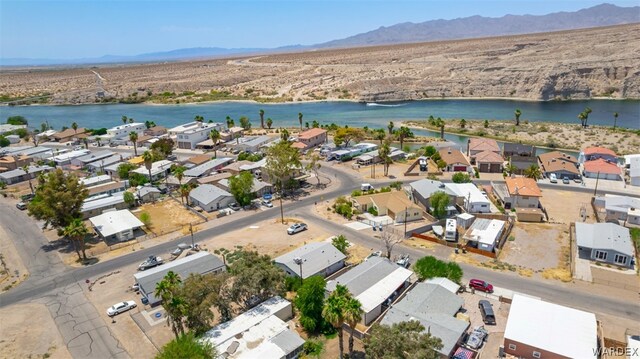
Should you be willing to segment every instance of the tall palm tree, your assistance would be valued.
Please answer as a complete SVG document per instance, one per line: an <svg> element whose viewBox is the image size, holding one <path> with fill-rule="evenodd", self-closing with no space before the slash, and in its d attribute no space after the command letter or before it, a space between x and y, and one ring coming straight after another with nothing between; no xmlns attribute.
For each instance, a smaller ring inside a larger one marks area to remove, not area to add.
<svg viewBox="0 0 640 359"><path fill-rule="evenodd" d="M273 120L271 118L267 118L266 122L268 129L271 129L272 123L273 125Z"/></svg>
<svg viewBox="0 0 640 359"><path fill-rule="evenodd" d="M180 188L180 193L183 198L186 198L187 202L187 205L190 205L189 196L190 193L193 188L194 187L190 184L182 184Z"/></svg>
<svg viewBox="0 0 640 359"><path fill-rule="evenodd" d="M221 137L220 133L216 129L212 129L210 132L209 136L212 142L213 142L214 154L214 158L217 158L217 149L219 141Z"/></svg>
<svg viewBox="0 0 640 359"><path fill-rule="evenodd" d="M175 294L182 282L180 276L173 271L169 271L164 278L164 279L156 284L155 293L156 296L162 298L162 305L167 313L169 324L176 338L184 332L183 318L185 310L185 302L180 298L175 296Z"/></svg>
<svg viewBox="0 0 640 359"><path fill-rule="evenodd" d="M226 116L226 120L227 128L235 127L234 126L234 121L230 116Z"/></svg>
<svg viewBox="0 0 640 359"><path fill-rule="evenodd" d="M34 194L34 190L33 187L29 170L29 165L24 165L22 168L22 169L25 173L28 179L29 186L31 191L31 194Z"/></svg>
<svg viewBox="0 0 640 359"><path fill-rule="evenodd" d="M387 127L389 132L389 135L393 134L394 123L391 121L390 121Z"/></svg>
<svg viewBox="0 0 640 359"><path fill-rule="evenodd" d="M300 126L301 131L302 129L302 125L303 115L302 113L298 113L298 118Z"/></svg>
<svg viewBox="0 0 640 359"><path fill-rule="evenodd" d="M289 141L290 135L288 130L287 129L283 129L280 134L281 139L284 141Z"/></svg>
<svg viewBox="0 0 640 359"><path fill-rule="evenodd" d="M533 164L531 166L524 170L524 175L528 178L535 179L533 180L538 181L541 177L542 179L542 173L540 169L537 165Z"/></svg>
<svg viewBox="0 0 640 359"><path fill-rule="evenodd" d="M151 172L153 161L153 154L149 151L145 151L142 156L146 168L147 168L149 175L149 181L151 184L152 180L152 176Z"/></svg>
<svg viewBox="0 0 640 359"><path fill-rule="evenodd" d="M585 112L581 112L577 117L581 122L581 127L586 127L586 122L587 114L586 116Z"/></svg>
<svg viewBox="0 0 640 359"><path fill-rule="evenodd" d="M264 116L265 112L262 108L261 110L260 108L259 113L261 125L261 127L263 130L265 126L264 123Z"/></svg>
<svg viewBox="0 0 640 359"><path fill-rule="evenodd" d="M518 170L518 168L514 165L510 163L505 167L506 172L510 175L515 174Z"/></svg>
<svg viewBox="0 0 640 359"><path fill-rule="evenodd" d="M406 138L411 137L412 134L409 128L404 126L402 126L397 132L398 139L400 143L400 148L402 149L403 147L405 137Z"/></svg>
<svg viewBox="0 0 640 359"><path fill-rule="evenodd" d="M353 358L354 335L355 327L362 319L363 312L361 302L355 298L351 297L346 301L343 311L344 313L344 318L346 322L350 328L350 335L348 343L349 349L349 358Z"/></svg>
<svg viewBox="0 0 640 359"><path fill-rule="evenodd" d="M134 119L133 118L129 118L128 120L129 124L130 124L134 123Z"/></svg>
<svg viewBox="0 0 640 359"><path fill-rule="evenodd" d="M345 304L347 300L348 291L346 287L342 285L337 285L336 288L326 300L323 308L322 315L338 332L339 348L339 358L341 359L344 357L343 334L343 325L345 321L344 312Z"/></svg>
<svg viewBox="0 0 640 359"><path fill-rule="evenodd" d="M375 140L379 140L381 145L386 137L386 133L385 133L384 129L379 129L381 130L376 130L374 134L374 138Z"/></svg>
<svg viewBox="0 0 640 359"><path fill-rule="evenodd" d="M435 121L436 126L440 128L440 135L441 139L444 139L444 135L445 123L439 116Z"/></svg>
<svg viewBox="0 0 640 359"><path fill-rule="evenodd" d="M182 187L182 183L181 182L184 176L185 168L186 167L180 166L175 166L173 169L173 174L179 182L179 186ZM184 203L184 198L185 197L181 196L181 202Z"/></svg>
<svg viewBox="0 0 640 359"><path fill-rule="evenodd" d="M76 122L73 122L71 126L71 127L74 131L74 133L77 133L78 125Z"/></svg>
<svg viewBox="0 0 640 359"><path fill-rule="evenodd" d="M514 113L516 121L516 126L519 126L520 120L520 118L521 114L522 114L520 109L516 109Z"/></svg>
<svg viewBox="0 0 640 359"><path fill-rule="evenodd" d="M63 229L63 234L71 240L77 253L80 260L87 260L87 256L86 256L84 239L88 231L88 230L81 218L74 218L68 226ZM80 248L82 251L82 257L80 254Z"/></svg>
<svg viewBox="0 0 640 359"><path fill-rule="evenodd" d="M125 124L126 124L128 120L128 117L126 116L122 116L121 119L124 125Z"/></svg>
<svg viewBox="0 0 640 359"><path fill-rule="evenodd" d="M83 138L82 141L85 147L85 149L89 150L88 149L88 140L87 138Z"/></svg>
<svg viewBox="0 0 640 359"><path fill-rule="evenodd" d="M617 124L617 120L619 115L618 112L614 112L613 114L614 118L614 124L613 128L615 131Z"/></svg>
<svg viewBox="0 0 640 359"><path fill-rule="evenodd" d="M129 133L129 139L132 143L134 147L134 155L137 156L137 146L138 134L135 132L133 131Z"/></svg>

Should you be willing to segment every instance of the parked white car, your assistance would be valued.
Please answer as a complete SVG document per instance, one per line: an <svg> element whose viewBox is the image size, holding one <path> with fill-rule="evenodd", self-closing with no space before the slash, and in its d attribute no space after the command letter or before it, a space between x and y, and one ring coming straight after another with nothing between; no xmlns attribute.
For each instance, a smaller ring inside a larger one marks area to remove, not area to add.
<svg viewBox="0 0 640 359"><path fill-rule="evenodd" d="M137 307L137 304L133 301L124 301L126 302L122 302L115 304L106 311L108 316L112 317L121 313L125 312L129 310Z"/></svg>
<svg viewBox="0 0 640 359"><path fill-rule="evenodd" d="M303 231L308 229L307 225L304 223L295 223L287 229L287 233L290 235L292 235Z"/></svg>
<svg viewBox="0 0 640 359"><path fill-rule="evenodd" d="M550 183L556 183L558 182L557 177L555 173L551 173L549 176Z"/></svg>
<svg viewBox="0 0 640 359"><path fill-rule="evenodd" d="M263 200L262 199L261 204L264 206L268 208L272 208L273 206L272 202L271 201Z"/></svg>

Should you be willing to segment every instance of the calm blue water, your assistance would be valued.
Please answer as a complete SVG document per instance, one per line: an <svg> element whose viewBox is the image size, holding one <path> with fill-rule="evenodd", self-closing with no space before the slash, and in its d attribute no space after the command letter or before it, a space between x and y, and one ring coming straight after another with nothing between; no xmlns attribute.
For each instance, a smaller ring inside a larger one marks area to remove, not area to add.
<svg viewBox="0 0 640 359"><path fill-rule="evenodd" d="M3 122L8 116L21 115L29 119L31 126L38 127L45 120L56 129L77 122L80 126L94 128L109 127L121 124L121 117L125 115L141 122L148 120L169 127L193 120L195 115L204 116L206 120L223 121L227 115L236 120L243 115L251 119L254 127L259 126L258 109L265 109L265 118L270 117L274 122L273 127L298 124L298 112L304 113L303 122L316 120L322 123L376 128L385 127L389 121L416 119L426 119L431 115L445 119L449 118L484 119L513 119L514 109L519 108L522 112L521 121L580 123L576 116L588 106L593 111L589 117L589 124L613 125L613 112L619 112L618 126L632 128L640 128L640 101L589 100L585 101L553 102L533 102L502 100L430 100L397 103L383 106L368 106L362 103L342 102L295 103L287 104L264 104L231 102L219 103L169 105L121 104L66 106L36 106L0 107L0 121Z"/></svg>

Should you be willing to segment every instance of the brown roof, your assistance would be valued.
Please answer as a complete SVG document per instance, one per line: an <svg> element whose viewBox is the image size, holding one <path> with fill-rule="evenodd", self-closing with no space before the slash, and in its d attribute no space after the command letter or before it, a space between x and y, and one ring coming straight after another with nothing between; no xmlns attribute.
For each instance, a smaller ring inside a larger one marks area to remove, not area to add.
<svg viewBox="0 0 640 359"><path fill-rule="evenodd" d="M511 196L518 195L523 196L540 197L542 196L541 191L538 186L535 180L530 178L520 177L512 178L508 176L505 180L508 191Z"/></svg>
<svg viewBox="0 0 640 359"><path fill-rule="evenodd" d="M546 153L538 156L539 161L540 165L544 172L555 172L562 171L569 172L575 174L579 174L579 170L576 166L577 162L576 158L570 155L557 151Z"/></svg>
<svg viewBox="0 0 640 359"><path fill-rule="evenodd" d="M230 164L222 168L221 171L231 171L240 172L240 167L244 165L248 165L253 164L253 162L244 160L242 160Z"/></svg>
<svg viewBox="0 0 640 359"><path fill-rule="evenodd" d="M300 133L297 137L300 139L310 139L319 135L321 135L327 133L327 131L323 129L319 128L314 128L310 129Z"/></svg>
<svg viewBox="0 0 640 359"><path fill-rule="evenodd" d="M154 137L147 135L141 135L136 141L137 144L140 144Z"/></svg>
<svg viewBox="0 0 640 359"><path fill-rule="evenodd" d="M197 155L189 158L185 161L195 165L199 165L204 163L210 161L212 157L212 155L208 154L200 154L202 155Z"/></svg>
<svg viewBox="0 0 640 359"><path fill-rule="evenodd" d="M439 150L440 157L444 161L449 165L452 165L458 163L463 164L469 166L470 164L464 155L460 150L453 148L444 148Z"/></svg>
<svg viewBox="0 0 640 359"><path fill-rule="evenodd" d="M58 139L63 139L77 135L83 134L86 130L85 128L78 128L76 132L71 128L68 129L57 133L56 133L52 136L53 138Z"/></svg>
<svg viewBox="0 0 640 359"><path fill-rule="evenodd" d="M225 173L219 173L201 178L197 179L197 182L201 184L210 184L215 183L223 179L231 178L232 174L227 172L223 172Z"/></svg>
<svg viewBox="0 0 640 359"><path fill-rule="evenodd" d="M498 145L496 140L485 138L476 138L474 137L469 139L469 151L493 151L500 152L500 149Z"/></svg>
<svg viewBox="0 0 640 359"><path fill-rule="evenodd" d="M124 187L125 184L122 182L117 182L113 181L108 183L100 184L92 187L88 187L89 195L93 195L101 192L110 190L117 189Z"/></svg>
<svg viewBox="0 0 640 359"><path fill-rule="evenodd" d="M615 152L612 150L607 148L599 147L587 147L589 148L585 148L582 152L586 155L599 154L606 155L617 156Z"/></svg>
<svg viewBox="0 0 640 359"><path fill-rule="evenodd" d="M156 126L145 130L144 132L148 134L155 135L160 135L166 133L167 133L167 128L162 126Z"/></svg>
<svg viewBox="0 0 640 359"><path fill-rule="evenodd" d="M301 149L305 149L307 147L304 143L298 142L294 142L290 145L294 148Z"/></svg>
<svg viewBox="0 0 640 359"><path fill-rule="evenodd" d="M503 157L498 153L491 151L483 151L475 155L476 163L503 163L504 161Z"/></svg>
<svg viewBox="0 0 640 359"><path fill-rule="evenodd" d="M365 204L369 204L373 202L380 206L383 206L395 213L401 212L408 208L420 208L412 202L405 194L403 191L393 191L391 192L387 192L369 195L366 195L355 197L354 198L360 205Z"/></svg>
<svg viewBox="0 0 640 359"><path fill-rule="evenodd" d="M621 169L616 164L612 163L600 158L596 160L588 161L583 164L585 172L609 174L616 174L621 175Z"/></svg>

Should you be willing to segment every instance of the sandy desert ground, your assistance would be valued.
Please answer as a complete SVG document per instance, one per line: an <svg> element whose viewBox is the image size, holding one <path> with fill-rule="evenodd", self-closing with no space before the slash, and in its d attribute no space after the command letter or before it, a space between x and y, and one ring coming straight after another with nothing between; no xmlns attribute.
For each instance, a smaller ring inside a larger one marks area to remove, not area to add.
<svg viewBox="0 0 640 359"><path fill-rule="evenodd" d="M253 100L267 102L330 100L344 99L362 101L405 100L450 97L491 97L539 100L562 99L579 99L597 97L640 98L640 23L620 26L547 33L478 39L314 51L251 57L152 64L134 64L65 69L59 68L12 69L0 71L0 96L4 102L23 97L53 94L46 102L58 104L69 103L89 103L105 101L175 103L221 100ZM105 92L105 98L97 98L96 91L101 85Z"/></svg>

